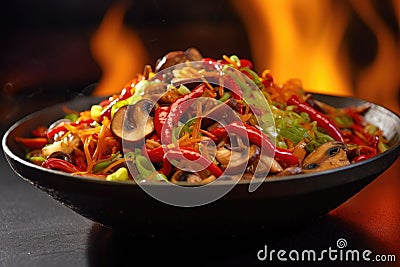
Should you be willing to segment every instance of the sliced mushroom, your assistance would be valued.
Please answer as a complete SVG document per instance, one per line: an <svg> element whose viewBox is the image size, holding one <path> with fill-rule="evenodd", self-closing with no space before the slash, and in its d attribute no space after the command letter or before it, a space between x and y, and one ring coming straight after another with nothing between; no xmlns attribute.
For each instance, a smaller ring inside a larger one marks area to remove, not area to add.
<svg viewBox="0 0 400 267"><path fill-rule="evenodd" d="M213 175L211 175L207 177L203 178L202 178L200 174L195 172L188 172L180 170L179 170L175 172L171 178L171 182L173 183L186 182L192 184L204 184L209 183L215 180L217 178Z"/></svg>
<svg viewBox="0 0 400 267"><path fill-rule="evenodd" d="M223 141L218 145L215 157L227 174L237 174L241 171L244 171L247 165L252 154L255 153L254 148L252 149L244 144L242 139L238 136L232 137L231 141L235 143L228 144Z"/></svg>
<svg viewBox="0 0 400 267"><path fill-rule="evenodd" d="M303 171L301 167L295 166L291 166L276 174L276 176L288 176L302 173Z"/></svg>
<svg viewBox="0 0 400 267"><path fill-rule="evenodd" d="M147 99L142 99L133 105L127 106L122 107L115 113L111 122L111 128L113 133L118 137L127 141L135 142L141 140L150 134L154 129L154 125L153 118L149 115L153 107L153 102Z"/></svg>
<svg viewBox="0 0 400 267"><path fill-rule="evenodd" d="M347 156L346 149L346 145L341 142L334 141L325 143L320 146L306 157L303 162L303 172L320 171L345 166L350 164Z"/></svg>
<svg viewBox="0 0 400 267"><path fill-rule="evenodd" d="M283 169L281 165L272 157L264 154L261 154L261 148L255 145L250 146L256 148L256 149L254 153L253 152L252 157L249 161L248 171L252 173L256 176L258 177L267 175L269 173L278 173L282 171Z"/></svg>
<svg viewBox="0 0 400 267"><path fill-rule="evenodd" d="M188 48L187 50L183 51L171 51L161 58L157 60L155 68L155 71L158 72L161 70L165 69L174 65L182 63L189 61L200 61L202 58L202 56L198 50L194 48Z"/></svg>
<svg viewBox="0 0 400 267"><path fill-rule="evenodd" d="M229 147L223 146L220 147L219 146L216 152L216 158L221 165L226 166L228 165L231 158L231 155L232 153L230 149L227 148Z"/></svg>

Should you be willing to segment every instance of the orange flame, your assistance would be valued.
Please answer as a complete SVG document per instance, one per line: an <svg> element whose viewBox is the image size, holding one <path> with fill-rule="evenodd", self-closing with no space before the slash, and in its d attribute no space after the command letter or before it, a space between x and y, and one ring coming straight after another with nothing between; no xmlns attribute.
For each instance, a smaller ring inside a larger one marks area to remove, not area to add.
<svg viewBox="0 0 400 267"><path fill-rule="evenodd" d="M125 86L125 84L139 73L143 72L143 69L147 58L145 49L138 35L133 31L125 26L123 22L124 16L128 6L123 2L119 2L111 7L107 12L102 22L97 31L92 38L91 43L92 54L97 61L103 71L102 76L95 89L92 95L109 95L117 93Z"/></svg>
<svg viewBox="0 0 400 267"><path fill-rule="evenodd" d="M395 37L389 30L373 8L371 1L364 0L347 2L334 1L282 0L278 1L268 0L250 0L246 1L234 0L235 7L247 28L255 65L259 69L269 69L277 82L284 82L291 78L300 78L308 91L312 92L342 95L354 95L383 105L395 111L399 111L397 97L400 81L398 73L399 67L399 52ZM378 41L378 50L374 62L355 77L351 77L351 62L349 62L347 51L343 48L344 36L349 23L349 11L352 6L373 33ZM399 11L399 1L393 0L393 6Z"/></svg>
<svg viewBox="0 0 400 267"><path fill-rule="evenodd" d="M247 26L256 66L261 69L270 69L272 74L278 82L283 82L291 78L300 78L309 91L342 95L351 95L351 86L347 77L348 71L344 56L340 56L340 44L345 32L348 19L348 13L341 5L334 5L329 1L302 1L282 0L278 1L266 0L249 0L245 4L247 8L243 8L243 1L236 1L237 10L241 10L244 22Z"/></svg>

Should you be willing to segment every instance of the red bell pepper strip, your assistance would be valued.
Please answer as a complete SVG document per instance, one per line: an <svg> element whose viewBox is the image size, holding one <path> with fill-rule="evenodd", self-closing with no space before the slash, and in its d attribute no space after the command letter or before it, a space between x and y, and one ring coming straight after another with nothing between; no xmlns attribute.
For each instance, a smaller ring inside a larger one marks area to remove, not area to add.
<svg viewBox="0 0 400 267"><path fill-rule="evenodd" d="M67 161L61 159L55 158L48 158L43 162L41 166L45 168L57 170L60 170L68 173L72 173L79 172L83 171L71 163Z"/></svg>
<svg viewBox="0 0 400 267"><path fill-rule="evenodd" d="M170 112L174 112L172 118L176 123L179 120L181 115L186 111L181 108L181 105L186 101L195 98L201 97L204 93L208 87L205 83L203 83L199 85L189 93L180 97L170 105L171 109ZM178 114L174 113L178 112Z"/></svg>
<svg viewBox="0 0 400 267"><path fill-rule="evenodd" d="M142 149L142 154L145 155L146 155L146 152L147 152L147 156L151 162L155 163L156 162L162 162L164 157L165 151L166 148L165 148L161 146L158 147L153 149L148 149L145 146L142 148L147 150L143 154L143 150Z"/></svg>
<svg viewBox="0 0 400 267"><path fill-rule="evenodd" d="M55 135L62 131L66 131L66 127L62 124L62 125L57 126L53 128L47 132L47 137L49 140L53 140Z"/></svg>
<svg viewBox="0 0 400 267"><path fill-rule="evenodd" d="M188 147L180 147L176 149L171 149L166 152L165 157L165 158L186 160L195 161L207 169L212 174L216 177L220 177L223 173L223 172L220 168L205 157L196 150L192 148Z"/></svg>
<svg viewBox="0 0 400 267"><path fill-rule="evenodd" d="M317 121L317 123L320 127L324 129L337 141L344 143L344 140L342 135L340 132L332 122L324 115L306 103L302 102L297 95L293 95L288 99L287 104L290 105L295 105L298 111L307 113L311 119L312 120Z"/></svg>
<svg viewBox="0 0 400 267"><path fill-rule="evenodd" d="M47 138L39 137L31 138L15 137L15 141L16 141L23 144L25 147L33 149L40 149L44 147L47 143Z"/></svg>
<svg viewBox="0 0 400 267"><path fill-rule="evenodd" d="M47 136L47 132L48 128L45 126L39 126L33 130L32 131L32 135L35 137L46 138Z"/></svg>
<svg viewBox="0 0 400 267"><path fill-rule="evenodd" d="M56 134L62 131L66 131L67 129L65 126L65 124L61 124L57 126L48 131L47 132L47 138L51 140L53 140L53 139L55 135ZM77 126L85 124L89 124L93 122L94 122L94 120L90 118L86 118L81 120L69 123L69 125L76 127Z"/></svg>
<svg viewBox="0 0 400 267"><path fill-rule="evenodd" d="M266 135L261 131L253 126L240 122L233 122L223 127L215 128L209 132L216 137L222 137L226 136L230 132L235 133L244 137L248 137L250 142L253 143L266 150L267 153L274 153L277 158L288 164L292 166L298 164L298 158L288 150L283 149L276 147L271 143Z"/></svg>

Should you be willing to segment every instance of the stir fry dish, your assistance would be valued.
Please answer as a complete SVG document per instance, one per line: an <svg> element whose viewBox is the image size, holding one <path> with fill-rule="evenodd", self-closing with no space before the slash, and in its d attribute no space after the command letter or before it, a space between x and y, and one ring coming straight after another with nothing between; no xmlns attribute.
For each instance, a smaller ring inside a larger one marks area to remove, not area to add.
<svg viewBox="0 0 400 267"><path fill-rule="evenodd" d="M300 80L291 79L283 83L276 83L268 69L258 74L250 60L224 54L220 59L206 58L194 47L183 51L171 51L158 60L154 66L146 65L143 72L138 74L117 94L108 97L86 110L72 110L65 107L65 116L48 125L38 125L30 135L15 138L26 150L26 159L39 166L72 174L94 177L111 181L166 181L174 183L206 184L223 177L239 175L239 179L248 180L258 177L269 179L276 177L323 171L356 163L368 159L389 149L388 141L378 127L367 122L362 115L370 109L369 105L341 108L337 108L316 99L312 94L305 91ZM235 71L243 76L233 75Z"/></svg>

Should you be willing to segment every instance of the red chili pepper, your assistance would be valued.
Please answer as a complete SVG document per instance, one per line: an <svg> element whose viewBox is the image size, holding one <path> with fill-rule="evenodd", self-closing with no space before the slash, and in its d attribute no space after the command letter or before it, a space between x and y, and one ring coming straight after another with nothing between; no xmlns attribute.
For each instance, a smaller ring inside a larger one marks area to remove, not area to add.
<svg viewBox="0 0 400 267"><path fill-rule="evenodd" d="M377 151L376 148L371 147L367 146L360 146L359 149L359 156L356 157L352 160L355 162L357 162L371 158L377 155Z"/></svg>
<svg viewBox="0 0 400 267"><path fill-rule="evenodd" d="M231 76L225 74L223 82L224 87L228 89L230 92L232 97L236 100L242 100L243 98L243 93L240 87Z"/></svg>
<svg viewBox="0 0 400 267"><path fill-rule="evenodd" d="M353 130L358 132L365 136L366 135L370 135L368 134L367 134L364 127L359 124L354 124L353 122L353 125L351 127Z"/></svg>
<svg viewBox="0 0 400 267"><path fill-rule="evenodd" d="M288 150L283 149L276 147L271 143L266 135L261 131L253 126L240 122L233 122L223 127L216 128L210 131L211 134L217 137L221 137L225 136L230 132L235 133L243 137L248 136L250 142L255 144L265 149L267 153L274 153L277 158L288 164L293 166L298 164L298 158Z"/></svg>
<svg viewBox="0 0 400 267"><path fill-rule="evenodd" d="M45 168L57 170L60 170L69 173L79 172L83 171L71 163L67 161L61 159L55 158L48 158L43 162L41 166Z"/></svg>
<svg viewBox="0 0 400 267"><path fill-rule="evenodd" d="M47 143L47 138L39 137L31 138L15 137L15 141L21 143L28 148L35 149L40 149L44 147Z"/></svg>
<svg viewBox="0 0 400 267"><path fill-rule="evenodd" d="M55 135L62 131L66 131L67 130L65 126L64 125L60 125L58 126L57 126L53 128L47 132L47 137L49 140L53 140Z"/></svg>
<svg viewBox="0 0 400 267"><path fill-rule="evenodd" d="M344 143L344 140L341 133L340 132L332 122L324 115L320 112L316 110L312 107L306 103L302 102L301 101L298 97L297 95L293 95L288 99L287 104L290 105L294 105L297 107L298 111L307 113L312 120L317 121L317 124L321 127L325 129L335 140Z"/></svg>
<svg viewBox="0 0 400 267"><path fill-rule="evenodd" d="M365 145L365 142L360 138L356 135L355 134L351 134L350 138L349 143L357 144L358 145Z"/></svg>
<svg viewBox="0 0 400 267"><path fill-rule="evenodd" d="M170 148L172 149L163 148L161 146L151 150L147 150L147 154L150 161L154 163L155 162L163 162L163 166L159 171L168 177L172 167L170 161L169 163L168 157L172 157L174 159L185 159L193 161L195 160L199 160L198 163L205 167L213 174L218 178L222 173L221 169L199 153L198 151L192 148L188 147Z"/></svg>
<svg viewBox="0 0 400 267"><path fill-rule="evenodd" d="M180 147L177 149L171 149L166 152L165 156L166 158L182 160L182 159L187 160L194 161L207 169L212 174L217 178L223 174L223 172L220 168L205 157L196 150L192 148L188 147Z"/></svg>
<svg viewBox="0 0 400 267"><path fill-rule="evenodd" d="M171 104L171 111L173 112L178 111L178 109L180 109L181 104L190 99L201 97L204 93L208 87L207 86L205 83L203 83L199 85L189 93L184 95L180 97ZM178 115L182 115L185 111L186 110L179 110L182 113Z"/></svg>
<svg viewBox="0 0 400 267"><path fill-rule="evenodd" d="M168 159L165 158L165 152L163 147L162 146L152 149L147 149L145 145L144 145L142 149L142 155L146 156L146 152L149 160L153 163L157 163L162 162L163 164L159 172L160 173L165 174L163 175L168 176L172 169L172 166Z"/></svg>
<svg viewBox="0 0 400 267"><path fill-rule="evenodd" d="M157 132L159 132L163 142L167 142L167 144L172 143L172 131L175 125L179 120L183 114L190 106L184 103L190 99L198 98L202 96L207 88L207 84L203 83L199 85L189 93L179 98L169 106L169 111L167 108L164 110L160 110L159 117L155 116L155 128L158 128ZM163 130L164 123L165 126Z"/></svg>
<svg viewBox="0 0 400 267"><path fill-rule="evenodd" d="M364 154L362 154L358 156L353 159L353 161L354 163L362 161L368 159L368 156Z"/></svg>
<svg viewBox="0 0 400 267"><path fill-rule="evenodd" d="M377 153L375 148L367 146L360 146L360 154L364 154L372 156L375 156Z"/></svg>

